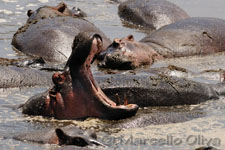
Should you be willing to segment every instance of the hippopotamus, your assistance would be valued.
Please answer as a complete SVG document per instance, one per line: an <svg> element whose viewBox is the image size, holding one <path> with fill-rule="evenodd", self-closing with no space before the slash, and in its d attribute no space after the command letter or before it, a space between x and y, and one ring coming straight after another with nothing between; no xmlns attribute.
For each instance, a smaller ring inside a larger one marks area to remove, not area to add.
<svg viewBox="0 0 225 150"><path fill-rule="evenodd" d="M137 103L140 107L151 106L163 106L186 105L197 104L207 100L218 99L220 95L224 95L225 88L224 83L221 83L213 85L187 80L183 78L172 77L161 74L159 75L155 75L150 73L130 74L123 73L121 74L107 75L103 76L99 73L99 80L96 74L95 79L99 82L100 88L95 82L89 66L93 60L94 55L101 50L101 37L95 33L93 36L87 36L87 33L80 33L74 38L73 51L62 73L57 72L53 74L52 79L54 86L45 92L31 97L26 103L21 106L23 114L34 115L40 115L48 117L54 117L57 119L81 119L89 117L96 117L104 119L114 120L126 118L133 116L137 111L138 108ZM105 94L101 91L100 87L104 90ZM107 96L114 100L114 102L110 100ZM127 104L129 99L129 103L135 103L133 104Z"/></svg>
<svg viewBox="0 0 225 150"><path fill-rule="evenodd" d="M0 66L0 73L1 77L0 82L0 88L7 88L24 87L41 86L45 86L50 87L52 84L51 80L52 73L44 71L36 70L37 69L24 68L13 66Z"/></svg>
<svg viewBox="0 0 225 150"><path fill-rule="evenodd" d="M54 86L50 89L42 94L33 97L29 100L22 106L22 110L24 114L33 115L41 115L49 117L54 117L57 119L81 119L89 117L96 117L106 119L110 119L114 120L126 118L135 115L138 110L138 106L135 104L130 104L126 101L123 105L117 104L111 100L104 94L100 88L95 82L92 74L90 69L90 65L93 60L94 56L102 50L102 39L100 35L96 34L90 36L91 33L81 32L74 38L71 55L67 62L64 72L61 73L57 72L53 74L52 79Z"/></svg>
<svg viewBox="0 0 225 150"><path fill-rule="evenodd" d="M43 19L39 19L38 16L42 16L34 13L34 16L30 15L31 21L28 21L24 26L20 27L13 37L12 42L13 47L18 50L30 56L42 57L46 62L55 63L61 63L66 62L71 53L71 46L75 35L82 31L98 33L102 38L104 42L103 47L105 50L111 42L100 30L91 23L86 20L79 18L68 16L66 16L67 13L59 17L55 17L50 15ZM49 6L40 9L38 14L42 14L40 10L44 9L44 11L50 11L50 14L55 13L55 9ZM60 3L58 7L62 5ZM37 20L35 19L33 18L37 18Z"/></svg>
<svg viewBox="0 0 225 150"><path fill-rule="evenodd" d="M194 17L178 21L172 24L165 26L154 32L148 35L139 41L134 41L133 35L129 35L128 37L120 39L116 38L110 46L103 52L99 58L104 59L99 66L108 68L117 69L132 69L143 66L152 64L156 61L161 60L166 58L170 58L192 56L202 56L214 53L221 52L225 50L225 34L223 34L225 31L225 20L216 18L200 17Z"/></svg>
<svg viewBox="0 0 225 150"><path fill-rule="evenodd" d="M189 18L189 15L183 10L176 5L172 3L165 0L130 0L123 2L121 2L118 8L118 13L121 18L127 22L131 23L137 26L141 26L143 28L148 32L159 29L163 26L176 22L176 21L184 19Z"/></svg>
<svg viewBox="0 0 225 150"><path fill-rule="evenodd" d="M56 6L45 6L41 7L34 11L32 10L28 10L27 13L28 18L27 22L32 22L30 21L38 20L46 18L50 18L62 16L66 16L79 17L84 17L86 16L85 12L84 12L78 8L74 7L73 7L71 11L63 1Z"/></svg>
<svg viewBox="0 0 225 150"><path fill-rule="evenodd" d="M30 133L25 133L13 136L13 139L23 141L29 141L44 144L56 144L65 147L67 147L67 145L71 145L74 147L72 148L77 148L81 147L85 149L86 148L88 149L89 147L94 146L97 148L106 148L106 145L103 144L97 141L97 136L95 132L90 130L82 130L77 127L73 125L69 125L67 126L54 129L43 129L38 131L28 132Z"/></svg>
<svg viewBox="0 0 225 150"><path fill-rule="evenodd" d="M103 127L108 129L117 128L123 129L138 128L136 127L141 128L146 127L150 125L158 125L175 123L179 123L189 121L194 119L201 118L207 116L206 112L200 108L198 107L193 108L188 105L184 105L182 106L175 107L177 106L170 107L150 107L147 109L142 109L138 111L138 113L130 118L128 118L116 121L112 121L102 122L104 123Z"/></svg>
<svg viewBox="0 0 225 150"><path fill-rule="evenodd" d="M141 107L150 106L171 106L176 105L195 104L211 99L218 99L219 95L224 95L225 89L224 82L219 82L223 80L224 71L219 72L215 70L215 72L205 71L198 74L182 68L174 66L167 66L169 67L152 68L143 70L143 69L132 71L133 72L122 71L115 74L105 74L104 72L94 71L94 78L98 84L105 94L117 103L118 103L118 96L122 104L125 96L129 101L129 102L137 104ZM50 87L54 85L52 81L52 72L40 71L36 69L28 68L24 68L13 66L1 66L0 68L2 76L0 80L0 88L22 87L27 86L41 86ZM216 80L215 82L219 84L206 84L210 80ZM205 81L205 83L200 83L198 78L202 78L201 81ZM39 97L44 94L41 94L33 98L34 99ZM186 95L196 95L192 97Z"/></svg>

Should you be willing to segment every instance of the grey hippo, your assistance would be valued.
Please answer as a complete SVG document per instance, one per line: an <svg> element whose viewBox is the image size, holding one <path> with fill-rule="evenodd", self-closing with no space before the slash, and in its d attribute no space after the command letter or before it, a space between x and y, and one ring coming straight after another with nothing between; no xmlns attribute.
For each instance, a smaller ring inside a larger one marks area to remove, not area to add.
<svg viewBox="0 0 225 150"><path fill-rule="evenodd" d="M216 18L200 17L194 17L178 21L172 24L165 26L154 32L148 35L139 41L135 41L133 36L129 35L128 37L119 39L119 38L114 39L113 43L107 48L107 50L101 53L101 57L98 59L104 59L99 66L108 68L117 69L132 69L143 66L152 64L156 61L161 60L166 58L170 58L192 56L202 56L214 53L221 52L225 51L225 20Z"/></svg>
<svg viewBox="0 0 225 150"><path fill-rule="evenodd" d="M52 78L54 85L53 87L44 93L33 97L29 100L22 106L22 110L24 114L35 115L41 115L49 117L54 117L57 119L80 119L90 117L94 117L106 119L110 119L114 120L126 118L135 115L138 110L138 106L135 104L129 104L125 101L123 105L121 104L117 104L108 98L103 92L100 88L95 82L92 74L90 68L90 64L92 63L94 56L102 50L102 39L100 35L96 34L89 36L89 34L81 32L77 35L74 40L72 48L72 53L66 64L65 69L62 73L57 72L53 74Z"/></svg>
<svg viewBox="0 0 225 150"><path fill-rule="evenodd" d="M141 107L150 106L169 106L191 104L196 104L207 100L214 99L218 99L219 96L225 94L225 87L223 82L216 84L209 84L192 81L196 78L207 82L208 80L221 77L221 78L217 80L223 80L224 71L212 71L208 70L198 73L194 73L185 69L173 66L166 67L154 68L147 69L143 69L132 71L122 71L115 74L107 74L103 72L97 71L93 71L93 76L96 81L105 94L113 100L118 103L119 98L122 105L125 96L129 101L129 102L137 104ZM2 78L0 78L0 88L8 88L41 86L50 87L54 86L54 83L52 81L52 72L34 69L32 68L23 68L10 65L6 66L0 66L1 74ZM190 95L196 95L192 97Z"/></svg>
<svg viewBox="0 0 225 150"><path fill-rule="evenodd" d="M46 62L59 63L66 62L71 53L71 46L75 35L76 35L80 32L84 31L88 32L92 32L100 34L104 42L103 48L105 49L111 42L100 30L91 23L84 19L79 18L69 15L65 12L70 12L67 7L61 13L61 4L55 8L55 7L46 6L42 7L37 10L33 14L28 12L29 16L28 22L23 26L19 28L17 32L13 35L12 44L15 49L20 51L26 54L31 56L42 57ZM43 14L48 14L44 16ZM67 5L62 5L65 6ZM60 9L55 9L58 8Z"/></svg>
<svg viewBox="0 0 225 150"><path fill-rule="evenodd" d="M172 3L165 0L127 0L129 1L121 2L118 8L118 13L121 18L126 22L130 23L128 24L133 24L137 26L141 26L143 28L148 32L152 30L156 30L163 26L170 24L182 19L189 18L189 15L183 10L176 5Z"/></svg>
<svg viewBox="0 0 225 150"><path fill-rule="evenodd" d="M42 144L56 144L61 146L55 149L57 150L71 150L80 150L101 149L107 149L107 147L103 142L107 141L103 139L99 139L99 138L95 132L90 130L82 130L77 127L73 125L69 125L67 126L66 126L54 129L55 128L49 129L44 129L37 131L33 131L16 135L13 135L13 139L21 141L30 142L34 142ZM207 147L202 147L195 149L198 150L217 150L216 148L209 146ZM7 138L9 137L4 137ZM102 142L99 141L104 141Z"/></svg>
<svg viewBox="0 0 225 150"><path fill-rule="evenodd" d="M30 59L30 61L22 59L14 59L0 58L0 77L1 75L0 82L0 88L13 88L20 87L18 88L25 87L42 86L46 86L50 87L52 84L51 80L52 73L47 71L42 71L37 69L33 69L26 67L17 67L17 64L22 62L27 64L37 62L38 59Z"/></svg>

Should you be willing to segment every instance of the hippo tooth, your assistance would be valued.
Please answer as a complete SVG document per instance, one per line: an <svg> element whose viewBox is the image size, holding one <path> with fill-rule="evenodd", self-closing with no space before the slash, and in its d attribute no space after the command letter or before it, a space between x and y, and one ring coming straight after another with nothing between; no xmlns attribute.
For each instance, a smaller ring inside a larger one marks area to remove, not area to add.
<svg viewBox="0 0 225 150"><path fill-rule="evenodd" d="M118 93L115 94L116 100L116 106L119 106L120 104L120 99L118 95Z"/></svg>
<svg viewBox="0 0 225 150"><path fill-rule="evenodd" d="M125 94L124 95L124 105L128 105L128 100Z"/></svg>

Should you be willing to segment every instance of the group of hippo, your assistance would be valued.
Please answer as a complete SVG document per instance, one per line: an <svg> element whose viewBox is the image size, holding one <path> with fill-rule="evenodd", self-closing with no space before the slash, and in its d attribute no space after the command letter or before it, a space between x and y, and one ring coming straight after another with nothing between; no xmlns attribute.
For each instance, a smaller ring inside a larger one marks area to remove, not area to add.
<svg viewBox="0 0 225 150"><path fill-rule="evenodd" d="M138 111L139 107L186 105L197 104L212 99L216 99L225 94L225 83L211 84L200 83L183 78L174 77L162 74L163 70L171 71L171 67L167 67L155 69L145 69L150 65L157 61L167 58L171 58L191 56L201 56L225 51L225 20L214 18L198 17L192 18L176 5L164 0L129 0L127 1L119 1L118 13L125 23L129 23L135 26L140 26L148 35L139 41L135 41L133 35L129 35L123 38L115 38L112 43L109 38L93 24L83 18L87 15L78 8L69 9L66 4L62 2L56 6L44 6L39 8L35 11L29 10L27 13L28 19L25 25L19 28L13 37L12 42L13 48L29 56L29 60L8 60L2 59L2 64L8 64L0 66L2 77L0 80L0 87L4 88L28 86L33 86L37 85L51 87L45 92L31 97L26 103L19 106L23 113L29 115L39 115L47 117L53 117L57 119L84 119L90 117L112 120L118 120L123 119L126 121L120 121L113 126L126 127L135 127L146 126L150 124L156 124L180 122L203 116L201 112L196 111L179 113L167 113L138 114L134 116ZM104 148L106 146L96 140L96 135L92 134L85 134L75 127L71 127L57 128L47 132L45 137L39 138L30 134L19 135L13 138L20 140L28 140L43 143L47 143L63 145L74 145L84 147L92 145ZM115 74L107 74L107 69L116 69ZM215 149L211 147L203 147L198 150L209 149ZM37 62L42 65L37 68L33 68ZM97 66L101 71L92 71ZM53 73L48 70L61 70ZM71 130L75 130L73 134L69 134ZM174 65L173 69L177 69Z"/></svg>

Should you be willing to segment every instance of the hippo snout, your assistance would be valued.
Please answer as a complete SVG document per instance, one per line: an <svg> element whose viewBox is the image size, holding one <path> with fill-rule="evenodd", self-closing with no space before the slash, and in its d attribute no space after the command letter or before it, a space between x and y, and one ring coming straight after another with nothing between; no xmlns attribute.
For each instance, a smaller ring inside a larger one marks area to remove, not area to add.
<svg viewBox="0 0 225 150"><path fill-rule="evenodd" d="M129 56L127 56L123 55L121 51L119 52L117 52L106 54L103 61L100 64L99 62L99 67L103 67L104 69L104 67L114 69L133 69L134 67L132 63L132 61Z"/></svg>

